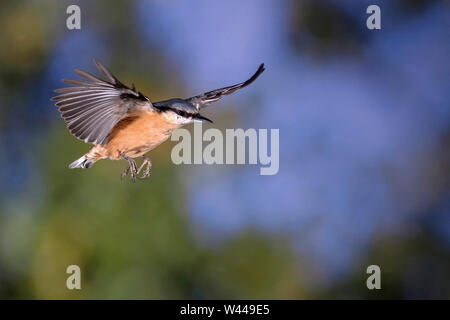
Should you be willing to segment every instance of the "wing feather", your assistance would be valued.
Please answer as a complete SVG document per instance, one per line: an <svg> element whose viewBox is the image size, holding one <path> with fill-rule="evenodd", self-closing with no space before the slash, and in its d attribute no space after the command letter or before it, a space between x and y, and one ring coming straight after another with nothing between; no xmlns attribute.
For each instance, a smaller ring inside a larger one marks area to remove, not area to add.
<svg viewBox="0 0 450 320"><path fill-rule="evenodd" d="M258 69L253 76L244 82L234 85L214 90L186 99L195 106L199 110L205 107L209 104L218 100L224 95L228 95L231 94L237 90L245 87L249 85L258 78L261 73L265 70L264 65L265 64L261 64Z"/></svg>
<svg viewBox="0 0 450 320"><path fill-rule="evenodd" d="M126 86L121 82L104 66L99 62L94 59L95 64L108 81L103 80L87 72L75 69L75 73L86 80L80 80L64 79L61 81L74 86L56 89L55 92L59 94L51 99L59 110L70 132L76 137L89 143L96 144L106 144L111 131L116 124L129 113L138 109L154 110L150 100L139 92Z"/></svg>

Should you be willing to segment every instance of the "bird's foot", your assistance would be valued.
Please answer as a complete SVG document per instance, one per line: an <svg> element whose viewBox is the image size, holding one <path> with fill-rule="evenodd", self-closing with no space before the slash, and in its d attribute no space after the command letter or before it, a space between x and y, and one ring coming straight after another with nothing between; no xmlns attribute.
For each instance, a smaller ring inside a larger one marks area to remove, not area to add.
<svg viewBox="0 0 450 320"><path fill-rule="evenodd" d="M136 180L137 175L138 171L136 163L133 159L122 154L120 154L121 157L128 162L128 165L121 175L121 180L123 180L130 172L130 177L133 182L137 181Z"/></svg>
<svg viewBox="0 0 450 320"><path fill-rule="evenodd" d="M122 172L121 177L122 182L123 180L128 173L130 169L130 168L128 165L127 168Z"/></svg>
<svg viewBox="0 0 450 320"><path fill-rule="evenodd" d="M152 163L149 157L145 156L143 156L144 161L143 161L137 172L138 175L144 167L145 166L146 166L145 169L139 179L146 179L150 177L150 172L152 165Z"/></svg>

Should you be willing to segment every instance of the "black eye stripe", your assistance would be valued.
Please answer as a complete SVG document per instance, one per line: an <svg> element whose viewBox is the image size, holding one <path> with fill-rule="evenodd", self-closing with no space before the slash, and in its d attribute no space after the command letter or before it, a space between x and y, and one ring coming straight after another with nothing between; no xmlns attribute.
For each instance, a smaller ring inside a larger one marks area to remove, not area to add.
<svg viewBox="0 0 450 320"><path fill-rule="evenodd" d="M174 112L178 115L182 117L188 118L195 117L196 114L194 113L188 112L184 110L179 109L179 108L164 106L158 106L157 109L160 112L165 112L169 111L169 110Z"/></svg>
<svg viewBox="0 0 450 320"><path fill-rule="evenodd" d="M174 109L173 110L174 112L183 117L189 118L187 117L192 117L193 115L189 113L182 110Z"/></svg>

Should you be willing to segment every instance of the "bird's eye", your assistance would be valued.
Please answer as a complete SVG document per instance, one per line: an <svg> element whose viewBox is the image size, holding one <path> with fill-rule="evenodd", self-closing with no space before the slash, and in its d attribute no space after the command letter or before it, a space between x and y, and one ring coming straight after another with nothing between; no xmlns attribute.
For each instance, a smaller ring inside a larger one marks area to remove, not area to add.
<svg viewBox="0 0 450 320"><path fill-rule="evenodd" d="M177 120L181 120L182 119L182 115L181 117L178 113L175 113L175 119Z"/></svg>
<svg viewBox="0 0 450 320"><path fill-rule="evenodd" d="M180 111L176 112L176 115L177 119L183 119L184 116L185 118L186 114L184 111L178 110Z"/></svg>

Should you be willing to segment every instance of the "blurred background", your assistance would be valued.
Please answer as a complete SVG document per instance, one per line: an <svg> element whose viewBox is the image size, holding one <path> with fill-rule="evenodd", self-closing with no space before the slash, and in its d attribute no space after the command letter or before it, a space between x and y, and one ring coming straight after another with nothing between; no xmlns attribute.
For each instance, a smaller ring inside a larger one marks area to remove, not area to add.
<svg viewBox="0 0 450 320"><path fill-rule="evenodd" d="M0 299L223 299L450 298L450 177L449 2L443 1L407 0L389 1L237 0L217 1L1 1L0 12ZM135 183L119 181L126 162L101 161L89 170L69 170L67 166L91 147L71 136L50 99L63 78L76 78L72 71L75 67L96 74L92 58L100 59L125 84L132 84L154 101L178 96L186 97L245 80L264 61L267 70L253 85L207 108L204 115L215 120L205 128L280 128L280 170L276 176L259 176L259 165L173 165L169 154L175 142L168 141L149 153L153 161L152 178ZM65 268L74 263L82 269L82 290L67 290ZM72 3L81 7L81 30L66 29L66 7ZM366 29L366 8L373 3L381 7L381 30ZM381 267L381 290L366 289L366 267L373 264Z"/></svg>

